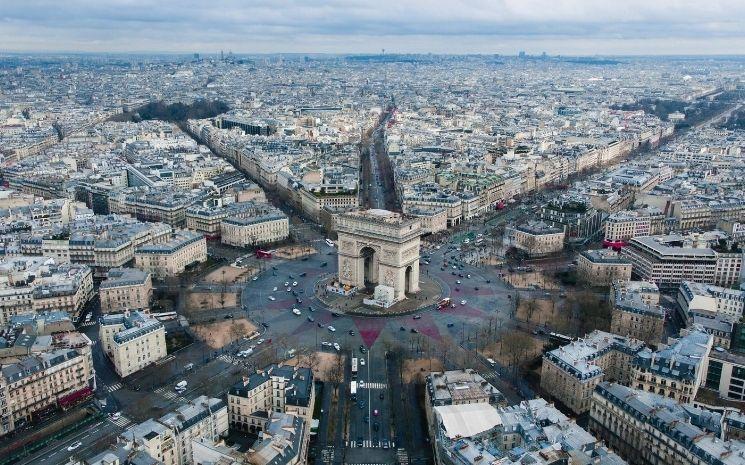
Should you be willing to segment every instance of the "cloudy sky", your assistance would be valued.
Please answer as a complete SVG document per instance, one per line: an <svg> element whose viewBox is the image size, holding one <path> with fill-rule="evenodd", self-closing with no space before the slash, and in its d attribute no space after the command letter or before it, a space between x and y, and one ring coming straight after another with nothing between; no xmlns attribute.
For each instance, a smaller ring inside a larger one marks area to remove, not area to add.
<svg viewBox="0 0 745 465"><path fill-rule="evenodd" d="M519 49L534 53L565 54L742 54L745 49L745 0L230 0L0 0L0 51L189 52L213 53L221 50L245 53L295 52L300 53L360 53L379 52L488 53L515 54Z"/></svg>

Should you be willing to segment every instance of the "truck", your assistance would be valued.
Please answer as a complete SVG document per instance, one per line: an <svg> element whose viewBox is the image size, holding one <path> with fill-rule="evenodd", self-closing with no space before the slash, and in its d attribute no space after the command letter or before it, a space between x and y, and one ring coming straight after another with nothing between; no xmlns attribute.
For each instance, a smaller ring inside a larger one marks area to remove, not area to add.
<svg viewBox="0 0 745 465"><path fill-rule="evenodd" d="M350 386L350 397L352 401L356 401L357 393L357 381L351 381Z"/></svg>
<svg viewBox="0 0 745 465"><path fill-rule="evenodd" d="M352 377L354 378L357 376L358 372L358 360L355 356L351 361L351 369Z"/></svg>

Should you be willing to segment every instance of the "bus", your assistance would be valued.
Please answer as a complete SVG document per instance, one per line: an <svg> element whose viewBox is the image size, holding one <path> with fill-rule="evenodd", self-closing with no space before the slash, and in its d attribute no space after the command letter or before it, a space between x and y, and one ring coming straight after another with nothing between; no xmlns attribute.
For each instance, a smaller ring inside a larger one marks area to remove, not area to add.
<svg viewBox="0 0 745 465"><path fill-rule="evenodd" d="M569 344L574 340L570 337L559 333L551 332L549 335L549 342L556 345L561 346Z"/></svg>
<svg viewBox="0 0 745 465"><path fill-rule="evenodd" d="M350 386L350 397L352 401L356 401L357 391L357 381L351 381Z"/></svg>
<svg viewBox="0 0 745 465"><path fill-rule="evenodd" d="M358 371L358 360L355 356L351 361L351 367L352 377L355 378L357 377Z"/></svg>
<svg viewBox="0 0 745 465"><path fill-rule="evenodd" d="M335 246L334 242L327 238L326 240L325 238L325 242L326 242L328 246L333 247Z"/></svg>
<svg viewBox="0 0 745 465"><path fill-rule="evenodd" d="M171 312L168 312L152 313L151 316L160 321L166 321L173 320L177 319L178 315L175 311Z"/></svg>

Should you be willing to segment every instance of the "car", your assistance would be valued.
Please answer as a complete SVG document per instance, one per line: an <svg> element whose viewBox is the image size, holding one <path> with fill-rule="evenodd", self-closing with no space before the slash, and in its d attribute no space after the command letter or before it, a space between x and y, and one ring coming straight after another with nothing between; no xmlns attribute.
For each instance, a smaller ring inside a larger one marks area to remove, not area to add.
<svg viewBox="0 0 745 465"><path fill-rule="evenodd" d="M382 400L384 400L384 393L380 393L379 395L379 399Z"/></svg>
<svg viewBox="0 0 745 465"><path fill-rule="evenodd" d="M331 347L334 345L331 342L323 341L322 340L321 345L324 347Z"/></svg>
<svg viewBox="0 0 745 465"><path fill-rule="evenodd" d="M468 274L467 273L466 278L470 279L472 277L470 276L472 275Z"/></svg>
<svg viewBox="0 0 745 465"><path fill-rule="evenodd" d="M289 279L293 280L294 278L294 276L290 274L288 277L289 277Z"/></svg>
<svg viewBox="0 0 745 465"><path fill-rule="evenodd" d="M354 336L355 334L356 333L352 330L349 330L348 334L351 336Z"/></svg>
<svg viewBox="0 0 745 465"><path fill-rule="evenodd" d="M373 415L375 416L379 416L380 412L376 409L374 410L373 411Z"/></svg>
<svg viewBox="0 0 745 465"><path fill-rule="evenodd" d="M358 407L361 409L363 409L366 405L366 404L364 400L360 400L358 403Z"/></svg>
<svg viewBox="0 0 745 465"><path fill-rule="evenodd" d="M292 284L292 286L297 286L298 284L295 280Z"/></svg>
<svg viewBox="0 0 745 465"><path fill-rule="evenodd" d="M299 309L295 308L293 308L292 311L293 314L298 315L298 316L302 314L302 313Z"/></svg>
<svg viewBox="0 0 745 465"><path fill-rule="evenodd" d="M335 312L332 312L332 317L336 318L340 317L340 314Z"/></svg>
<svg viewBox="0 0 745 465"><path fill-rule="evenodd" d="M491 281L492 280L488 279L486 281L487 284L491 283Z"/></svg>
<svg viewBox="0 0 745 465"><path fill-rule="evenodd" d="M365 366L366 363L364 358L360 358L359 361L359 362L361 366Z"/></svg>
<svg viewBox="0 0 745 465"><path fill-rule="evenodd" d="M456 284L460 285L462 283L460 282L462 281L458 280L457 279Z"/></svg>
<svg viewBox="0 0 745 465"><path fill-rule="evenodd" d="M453 265L452 268L453 269L457 269L457 266Z"/></svg>
<svg viewBox="0 0 745 465"><path fill-rule="evenodd" d="M299 275L299 277L304 277L308 274L305 272L301 272Z"/></svg>
<svg viewBox="0 0 745 465"><path fill-rule="evenodd" d="M411 328L411 333L418 333L418 330L414 328Z"/></svg>
<svg viewBox="0 0 745 465"><path fill-rule="evenodd" d="M378 422L374 422L373 426L373 430L377 432L377 430L378 432L380 427Z"/></svg>
<svg viewBox="0 0 745 465"><path fill-rule="evenodd" d="M121 416L121 412L115 412L110 414L110 418L113 420L118 420Z"/></svg>
<svg viewBox="0 0 745 465"><path fill-rule="evenodd" d="M327 327L329 331L334 332L337 330L332 326L330 325Z"/></svg>
<svg viewBox="0 0 745 465"><path fill-rule="evenodd" d="M358 382L360 388L364 388L365 384L364 380L359 380L359 384Z"/></svg>
<svg viewBox="0 0 745 465"><path fill-rule="evenodd" d="M265 322L262 322L262 326L265 328L269 328L269 324Z"/></svg>
<svg viewBox="0 0 745 465"><path fill-rule="evenodd" d="M363 418L364 423L369 423L370 419L369 415L365 415Z"/></svg>
<svg viewBox="0 0 745 465"><path fill-rule="evenodd" d="M257 345L260 345L265 342L265 339L261 338L262 339L257 340Z"/></svg>
<svg viewBox="0 0 745 465"><path fill-rule="evenodd" d="M286 292L290 292L293 290L289 287L287 287L286 290Z"/></svg>
<svg viewBox="0 0 745 465"><path fill-rule="evenodd" d="M384 449L389 449L389 444L388 440L384 439L381 442L381 447Z"/></svg>
<svg viewBox="0 0 745 465"><path fill-rule="evenodd" d="M362 437L358 437L356 441L356 447L360 448L363 447L363 441Z"/></svg>
<svg viewBox="0 0 745 465"><path fill-rule="evenodd" d="M279 288L275 286L274 288L273 286L273 292L276 292L278 289Z"/></svg>
<svg viewBox="0 0 745 465"><path fill-rule="evenodd" d="M307 319L310 322L314 322L314 318L312 316L308 316Z"/></svg>
<svg viewBox="0 0 745 465"><path fill-rule="evenodd" d="M67 447L67 451L73 451L82 446L82 442L78 441L76 441L72 443Z"/></svg>
<svg viewBox="0 0 745 465"><path fill-rule="evenodd" d="M319 328L324 328L324 325L320 322L317 323L317 324Z"/></svg>
<svg viewBox="0 0 745 465"><path fill-rule="evenodd" d="M336 351L340 351L341 348L339 344L335 342L334 344L333 342L333 346Z"/></svg>
<svg viewBox="0 0 745 465"><path fill-rule="evenodd" d="M224 319L229 319L233 318L233 315L231 314L226 314L225 316L224 314Z"/></svg>
<svg viewBox="0 0 745 465"><path fill-rule="evenodd" d="M443 267L441 267L441 271L444 271L446 269Z"/></svg>
<svg viewBox="0 0 745 465"><path fill-rule="evenodd" d="M321 263L320 267L325 267L329 264L326 262L322 262L324 263Z"/></svg>
<svg viewBox="0 0 745 465"><path fill-rule="evenodd" d="M462 305L466 305L467 301L468 300L463 299L465 300L461 300L460 304Z"/></svg>
<svg viewBox="0 0 745 465"><path fill-rule="evenodd" d="M405 327L401 326L400 329L400 331L404 331L407 329Z"/></svg>
<svg viewBox="0 0 745 465"><path fill-rule="evenodd" d="M449 328L454 327L454 323L448 323L447 326Z"/></svg>
<svg viewBox="0 0 745 465"><path fill-rule="evenodd" d="M288 287L290 284L290 282L285 282L284 285L286 287Z"/></svg>
<svg viewBox="0 0 745 465"><path fill-rule="evenodd" d="M454 271L450 273L454 276L458 275L454 272Z"/></svg>
<svg viewBox="0 0 745 465"><path fill-rule="evenodd" d="M315 312L315 310L312 306L308 306L308 310L311 312Z"/></svg>
<svg viewBox="0 0 745 465"><path fill-rule="evenodd" d="M302 299L298 298L297 297L296 301L298 304L302 304Z"/></svg>
<svg viewBox="0 0 745 465"><path fill-rule="evenodd" d="M256 277L255 275L253 278L252 276L252 281L257 281L258 279L257 275Z"/></svg>
<svg viewBox="0 0 745 465"><path fill-rule="evenodd" d="M474 288L475 291L478 291L479 289L478 285L477 287L476 285Z"/></svg>
<svg viewBox="0 0 745 465"><path fill-rule="evenodd" d="M275 297L271 296L270 296L267 298L271 301L275 301L276 299Z"/></svg>
<svg viewBox="0 0 745 465"><path fill-rule="evenodd" d="M412 318L416 320L423 318L422 317L421 315L420 315L416 315Z"/></svg>
<svg viewBox="0 0 745 465"><path fill-rule="evenodd" d="M462 273L458 273L458 277L463 278L464 277Z"/></svg>
<svg viewBox="0 0 745 465"><path fill-rule="evenodd" d="M366 349L363 345L360 345L359 348L360 352L364 354L367 350Z"/></svg>

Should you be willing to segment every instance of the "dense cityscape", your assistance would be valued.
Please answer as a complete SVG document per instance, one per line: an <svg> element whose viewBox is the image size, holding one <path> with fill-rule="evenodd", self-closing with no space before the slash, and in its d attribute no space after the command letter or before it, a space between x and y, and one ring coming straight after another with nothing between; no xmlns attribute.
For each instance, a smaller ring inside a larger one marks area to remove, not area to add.
<svg viewBox="0 0 745 465"><path fill-rule="evenodd" d="M329 53L256 54L221 51L182 53L29 53L0 51L0 465L287 465L398 464L402 465L745 464L745 60L735 56L577 56L515 51L511 54Z"/></svg>

